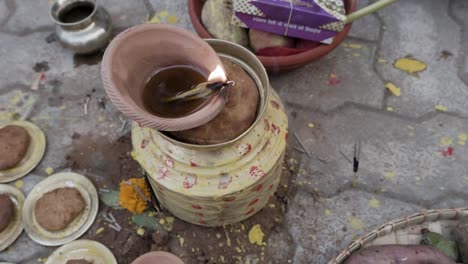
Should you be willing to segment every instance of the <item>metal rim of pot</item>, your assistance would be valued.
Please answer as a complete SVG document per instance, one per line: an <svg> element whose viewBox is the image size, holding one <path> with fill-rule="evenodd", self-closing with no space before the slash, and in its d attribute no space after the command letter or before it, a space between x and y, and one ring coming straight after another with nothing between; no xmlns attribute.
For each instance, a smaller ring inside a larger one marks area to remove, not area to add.
<svg viewBox="0 0 468 264"><path fill-rule="evenodd" d="M192 149L206 149L223 147L232 144L245 136L259 123L266 111L270 96L269 90L271 89L269 82L269 78L265 68L259 59L248 49L238 44L232 42L219 39L204 39L208 44L214 48L217 53L219 53L215 46L225 45L237 50L238 54L242 54L248 58L255 68L255 69L245 62L231 55L225 54L237 63L254 79L260 94L260 100L255 121L241 134L235 138L221 143L204 145L198 144L187 143L173 138L158 130L162 137L171 142L175 142L180 146ZM217 54L222 58L224 54Z"/></svg>
<svg viewBox="0 0 468 264"><path fill-rule="evenodd" d="M50 12L50 16L54 22L58 25L63 26L74 26L79 25L85 21L90 19L97 11L98 7L97 0L56 0L52 6ZM61 21L60 16L63 13L69 11L77 6L79 6L79 4L83 4L84 3L89 4L93 6L93 9L91 13L86 17L78 21L70 23L66 23Z"/></svg>

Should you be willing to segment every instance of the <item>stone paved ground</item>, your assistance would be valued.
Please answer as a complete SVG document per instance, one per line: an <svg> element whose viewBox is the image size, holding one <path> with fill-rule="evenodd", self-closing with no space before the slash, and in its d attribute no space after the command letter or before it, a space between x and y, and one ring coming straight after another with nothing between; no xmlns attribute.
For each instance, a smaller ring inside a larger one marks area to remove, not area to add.
<svg viewBox="0 0 468 264"><path fill-rule="evenodd" d="M285 102L290 119L290 134L295 133L311 153L312 158L296 150L298 142L291 136L288 148L288 164L293 171L295 195L289 201L284 223L268 235L266 249L271 263L325 263L355 237L387 221L429 208L464 207L468 198L468 146L465 141L468 128L468 2L464 0L414 0L399 2L380 12L356 22L346 42L326 57L301 69L271 77L272 86L277 90ZM124 118L109 103L105 109L98 106L97 99L105 97L99 77L99 55L85 58L76 56L61 47L51 36L53 29L48 13L50 3L45 0L0 0L0 119L25 118L37 123L47 134L48 150L41 164L24 179L23 191L27 194L35 184L47 176L46 169L50 167L57 171L69 169L64 155L72 148L73 134L100 136L111 142L127 134L130 127L121 128ZM117 32L145 21L146 17L165 10L172 16L171 22L193 31L188 18L185 1L139 0L101 0L102 4L111 14ZM8 250L0 254L0 259L17 263L38 263L53 250L36 245L23 233L19 240ZM411 56L425 62L428 69L416 75L410 75L393 67L395 59ZM360 139L362 145L360 172L355 177L349 160L352 156L353 145ZM41 62L48 62L46 77L36 92L29 88L38 74L32 67ZM391 82L401 88L401 96L395 96L385 89L386 82ZM90 115L84 115L82 105L86 94L91 94ZM330 75L335 75L341 82L335 85L329 85ZM251 254L241 260L261 263ZM443 155L449 147L453 149L453 155ZM358 5L363 6L372 1L360 0ZM226 263L236 263L229 255Z"/></svg>

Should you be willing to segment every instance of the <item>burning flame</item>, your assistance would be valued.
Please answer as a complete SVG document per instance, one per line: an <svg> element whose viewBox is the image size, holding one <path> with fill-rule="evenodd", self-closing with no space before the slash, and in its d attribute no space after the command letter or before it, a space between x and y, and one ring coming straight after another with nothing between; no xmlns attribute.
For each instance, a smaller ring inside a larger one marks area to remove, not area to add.
<svg viewBox="0 0 468 264"><path fill-rule="evenodd" d="M227 80L226 74L222 66L218 64L215 69L210 74L208 78L208 81L223 81L223 82Z"/></svg>

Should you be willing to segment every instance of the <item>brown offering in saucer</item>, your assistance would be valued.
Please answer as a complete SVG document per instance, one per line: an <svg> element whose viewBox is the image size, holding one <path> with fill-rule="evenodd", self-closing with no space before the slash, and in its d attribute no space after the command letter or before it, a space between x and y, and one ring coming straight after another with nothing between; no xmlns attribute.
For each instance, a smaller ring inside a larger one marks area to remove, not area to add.
<svg viewBox="0 0 468 264"><path fill-rule="evenodd" d="M59 231L65 229L85 208L85 202L82 196L78 190L74 188L59 188L46 193L35 203L34 211L35 217L41 227L49 231Z"/></svg>
<svg viewBox="0 0 468 264"><path fill-rule="evenodd" d="M87 261L83 259L72 259L74 260L69 260L65 263L68 264L93 264L93 262Z"/></svg>
<svg viewBox="0 0 468 264"><path fill-rule="evenodd" d="M187 130L170 132L171 135L182 141L195 144L216 144L225 142L236 138L249 128L255 120L259 101L259 92L256 83L252 78L241 66L223 58L222 60L228 79L235 82L235 86L231 87L228 94L228 100L221 112L213 119L207 123L201 126Z"/></svg>
<svg viewBox="0 0 468 264"><path fill-rule="evenodd" d="M9 224L11 221L13 217L14 211L14 207L13 203L10 198L7 194L0 194L0 232L4 230Z"/></svg>
<svg viewBox="0 0 468 264"><path fill-rule="evenodd" d="M9 125L0 129L0 170L5 170L13 168L20 163L20 162L24 157L26 153L30 143L30 136L27 131L27 130L22 127L14 125Z"/></svg>

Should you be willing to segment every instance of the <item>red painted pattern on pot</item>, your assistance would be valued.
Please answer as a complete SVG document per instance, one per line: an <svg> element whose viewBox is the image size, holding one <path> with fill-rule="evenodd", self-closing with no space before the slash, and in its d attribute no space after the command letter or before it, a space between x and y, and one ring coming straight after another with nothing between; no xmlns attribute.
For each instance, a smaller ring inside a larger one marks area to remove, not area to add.
<svg viewBox="0 0 468 264"><path fill-rule="evenodd" d="M169 172L169 169L166 167L164 166L159 169L157 179L162 179L166 178Z"/></svg>
<svg viewBox="0 0 468 264"><path fill-rule="evenodd" d="M250 175L251 177L256 179L264 177L266 175L265 173L262 169L257 166L252 166L250 169Z"/></svg>
<svg viewBox="0 0 468 264"><path fill-rule="evenodd" d="M149 144L149 140L145 138L145 139L142 140L140 147L143 149Z"/></svg>
<svg viewBox="0 0 468 264"><path fill-rule="evenodd" d="M278 110L280 109L280 105L277 101L273 100L270 101L274 108Z"/></svg>
<svg viewBox="0 0 468 264"><path fill-rule="evenodd" d="M243 143L236 146L238 147L236 149L239 154L240 155L242 156L248 154L251 150L252 148L250 144L246 143Z"/></svg>
<svg viewBox="0 0 468 264"><path fill-rule="evenodd" d="M218 187L220 189L226 189L232 181L232 177L229 175L225 174L221 176L219 180Z"/></svg>
<svg viewBox="0 0 468 264"><path fill-rule="evenodd" d="M183 183L184 188L188 188L187 189L191 188L195 185L197 184L197 176L194 174L190 174L186 176Z"/></svg>
<svg viewBox="0 0 468 264"><path fill-rule="evenodd" d="M269 121L267 118L264 118L264 121L265 131L269 132L268 131L270 130L270 126Z"/></svg>
<svg viewBox="0 0 468 264"><path fill-rule="evenodd" d="M276 135L278 135L281 131L280 127L274 124L271 124L272 130L272 132Z"/></svg>

